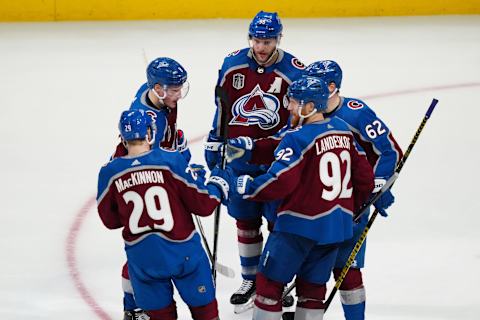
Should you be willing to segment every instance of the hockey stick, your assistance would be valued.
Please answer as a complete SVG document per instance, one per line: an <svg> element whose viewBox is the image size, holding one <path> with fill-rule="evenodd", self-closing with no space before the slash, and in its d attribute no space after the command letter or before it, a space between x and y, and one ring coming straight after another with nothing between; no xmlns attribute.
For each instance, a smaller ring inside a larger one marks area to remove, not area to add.
<svg viewBox="0 0 480 320"><path fill-rule="evenodd" d="M354 247L348 259L346 264L343 268L339 277L336 282L334 287L328 297L325 303L325 312L327 311L335 295L343 281L353 262L356 256L360 250L366 238L368 232L376 218L379 212L376 208L367 224ZM409 145L405 153L396 168L395 173L398 176L410 154L420 135L426 123L430 117L434 109L438 102L438 99L433 99L425 115ZM366 209L364 209L361 214L365 213ZM356 219L360 218L359 214Z"/></svg>
<svg viewBox="0 0 480 320"><path fill-rule="evenodd" d="M195 221L198 227L200 235L204 244L207 253L210 261L213 266L213 256L210 248L207 241L203 227L203 226L199 217L195 215L194 214ZM229 278L233 278L235 277L235 273L233 269L220 263L217 260L215 263L215 268L218 272L219 273Z"/></svg>
<svg viewBox="0 0 480 320"><path fill-rule="evenodd" d="M398 174L399 173L395 172L384 185L375 195L369 202L363 205L358 214L354 216L360 218L367 210L368 212L369 207L377 201L380 196L386 192L391 187L398 177ZM284 292L282 295L282 299L286 297L295 287L295 283L292 283ZM356 221L354 217L354 220L356 223L357 219Z"/></svg>
<svg viewBox="0 0 480 320"><path fill-rule="evenodd" d="M412 140L408 148L396 168L393 176L389 179L378 193L367 203L363 205L359 212L355 215L354 220L356 222L368 211L369 207L377 201L381 196L383 194L392 187L404 165L427 121L430 117L438 101L437 99L433 99L430 106L425 115ZM328 297L325 303L325 312L326 312L340 286L365 240L368 232L375 219L378 214L378 210L375 210L370 218L359 239L355 245L341 273L339 278L336 282L334 287ZM289 294L295 287L295 281L283 293L282 298ZM283 320L293 319L293 312L287 312L282 315Z"/></svg>
<svg viewBox="0 0 480 320"><path fill-rule="evenodd" d="M226 110L231 107L230 100L225 89L217 85L215 88L215 97L219 100L221 115L221 125L220 132L223 142L223 146L221 152L221 168L225 169L226 164L225 158L226 146L228 138L227 132L228 134L227 114ZM218 243L219 229L221 208L222 204L219 204L215 211L214 218L214 237L213 241L212 268L212 275L216 285L216 280Z"/></svg>

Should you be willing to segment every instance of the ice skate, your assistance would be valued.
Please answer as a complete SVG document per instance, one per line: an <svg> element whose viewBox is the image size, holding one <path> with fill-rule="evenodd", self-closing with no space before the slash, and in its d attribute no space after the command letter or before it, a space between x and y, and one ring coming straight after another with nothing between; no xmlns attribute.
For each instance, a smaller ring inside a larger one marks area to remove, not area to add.
<svg viewBox="0 0 480 320"><path fill-rule="evenodd" d="M140 309L137 309L132 311L128 310L124 311L124 316L123 320L149 320L150 318L144 311Z"/></svg>
<svg viewBox="0 0 480 320"><path fill-rule="evenodd" d="M254 280L248 280L244 279L239 289L231 296L230 301L231 304L234 305L234 313L239 314L245 312L253 307L253 301L255 294L256 286Z"/></svg>

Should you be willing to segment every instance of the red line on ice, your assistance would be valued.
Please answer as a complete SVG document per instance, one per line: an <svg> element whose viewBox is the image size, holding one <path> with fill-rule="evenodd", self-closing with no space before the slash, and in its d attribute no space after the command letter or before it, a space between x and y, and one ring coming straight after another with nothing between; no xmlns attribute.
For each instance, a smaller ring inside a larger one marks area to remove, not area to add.
<svg viewBox="0 0 480 320"><path fill-rule="evenodd" d="M66 243L66 258L70 275L74 284L82 298L97 316L102 320L112 320L112 318L103 310L90 293L83 282L77 265L76 252L76 245L79 232L88 213L95 207L96 203L95 197L90 197L78 211L72 224L69 231ZM440 91L472 87L480 86L480 83L466 83L462 84L459 84L411 89L364 96L362 99L372 99L411 94L430 91ZM190 145L196 143L202 140L204 136L199 136L189 141Z"/></svg>
<svg viewBox="0 0 480 320"><path fill-rule="evenodd" d="M96 201L95 197L90 197L83 206L79 209L71 226L68 235L66 245L66 256L69 272L74 284L82 298L92 310L97 315L99 319L106 320L110 320L112 319L99 305L90 293L81 279L81 275L78 269L76 255L76 246L79 232L87 215L92 208L95 207Z"/></svg>

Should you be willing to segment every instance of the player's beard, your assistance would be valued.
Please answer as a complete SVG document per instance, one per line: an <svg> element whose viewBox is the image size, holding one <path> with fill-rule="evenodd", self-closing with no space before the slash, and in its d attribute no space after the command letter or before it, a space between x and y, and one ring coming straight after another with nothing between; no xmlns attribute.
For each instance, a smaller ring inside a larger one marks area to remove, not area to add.
<svg viewBox="0 0 480 320"><path fill-rule="evenodd" d="M264 56L260 59L259 53L255 53L255 52L252 47L252 55L254 59L258 64L262 66L266 66L271 64L275 62L277 58L278 54L278 50L276 47L273 51L269 56L268 53L262 52L260 53Z"/></svg>
<svg viewBox="0 0 480 320"><path fill-rule="evenodd" d="M290 117L289 123L290 121L290 127L293 129L299 126L300 120L300 119L299 115L295 112L292 114L291 112Z"/></svg>

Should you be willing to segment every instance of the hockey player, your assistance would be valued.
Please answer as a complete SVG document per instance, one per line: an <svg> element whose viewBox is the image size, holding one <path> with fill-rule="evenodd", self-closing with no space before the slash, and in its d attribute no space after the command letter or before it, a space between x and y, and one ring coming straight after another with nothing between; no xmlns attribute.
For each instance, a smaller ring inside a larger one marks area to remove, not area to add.
<svg viewBox="0 0 480 320"><path fill-rule="evenodd" d="M130 109L135 110L144 109L157 125L156 146L178 150L184 155L188 162L191 156L187 146L186 140L182 130L177 129L177 110L178 101L186 96L189 90L189 83L187 79L187 72L182 65L173 59L166 57L160 57L150 62L146 71L147 81L138 90L131 104ZM124 155L126 151L122 144L119 144L116 156Z"/></svg>
<svg viewBox="0 0 480 320"><path fill-rule="evenodd" d="M184 156L188 163L191 157L183 131L177 128L177 111L178 101L186 96L189 90L189 84L187 78L187 72L183 66L173 59L166 57L159 57L150 62L146 70L146 74L147 82L142 85L137 92L130 108L132 110L144 109L155 123L157 129L155 137L155 148L162 147L177 150ZM135 316L140 317L143 313L137 306L135 302L133 291L128 274L128 265L125 263L122 270L122 286L124 293L123 303L124 305L124 320L134 320ZM123 143L118 144L114 157L126 155L127 151Z"/></svg>
<svg viewBox="0 0 480 320"><path fill-rule="evenodd" d="M170 320L177 319L176 307L173 298L173 283L190 309L193 319L204 320L218 319L217 303L208 259L202 247L192 219L191 212L203 216L211 214L220 201L221 192L228 196L227 183L220 178L214 176L205 187L203 178L199 178L188 166L185 160L179 152L160 148L150 149L155 142L155 126L150 116L140 109L122 112L119 127L122 139L129 153L123 157L115 158L100 169L97 198L99 216L108 229L122 228L129 268L129 273L138 306L146 311L151 320ZM139 317L133 319L145 319Z"/></svg>
<svg viewBox="0 0 480 320"><path fill-rule="evenodd" d="M368 160L374 169L375 177L375 191L379 191L383 185L393 174L399 161L403 155L402 151L389 129L382 120L378 118L371 108L364 102L358 99L340 96L340 90L343 72L335 61L325 60L312 63L306 70L307 74L321 78L329 84L330 96L327 111L329 116L338 116L347 122L356 139L366 152ZM365 305L366 295L363 283L361 269L364 265L366 241L364 243L345 279L339 289L346 320L363 320L365 316ZM342 245L339 250L335 265L334 274L336 279L340 274L341 270L345 264L355 244L358 240L368 220L368 215L364 215L360 223L355 225L353 238ZM394 197L388 189L375 204L381 215L386 216L385 210L394 202Z"/></svg>
<svg viewBox="0 0 480 320"><path fill-rule="evenodd" d="M341 86L343 72L336 62L328 60L311 63L306 69L306 75L318 77L328 83L330 95L327 105L325 116L330 117L336 116L345 121L354 135L356 140L365 151L370 164L374 168L375 178L375 188L374 192L378 192L386 181L390 178L403 154L389 129L367 104L359 99L340 96L339 90ZM364 266L366 240L339 289L346 320L362 320L365 316L365 305L366 295L363 283L361 270ZM228 142L234 147L229 149L233 158L239 158L239 154L243 155L242 161L254 163L268 163L273 156L273 151L278 143L278 139L264 139L256 141L250 141L245 137L241 137ZM334 274L337 279L342 269L345 265L352 250L359 238L368 220L368 215L364 215L359 224L355 224L353 238L345 242L340 248L335 264ZM391 192L387 191L374 205L383 216L387 216L385 210L395 201Z"/></svg>
<svg viewBox="0 0 480 320"><path fill-rule="evenodd" d="M260 11L251 21L248 34L250 48L234 51L225 58L219 74L217 85L223 88L227 93L232 106L228 109L216 98L217 108L213 122L213 128L210 132L205 147L205 156L207 164L211 168L220 161L220 148L223 134L222 113L226 111L226 117L228 124L228 137L247 136L254 138L260 138L269 136L275 133L287 123L289 113L287 109L288 101L286 94L289 84L300 75L305 66L295 57L279 48L283 28L277 13ZM231 297L231 303L238 306L247 302L255 291L255 277L263 244L263 238L261 231L263 205L259 203L240 199L234 199L228 203L228 213L236 219L238 244L243 281L240 287ZM247 174L254 176L261 174L263 170L258 166L244 164L241 168L236 168L236 175ZM293 303L293 298L289 297L288 305Z"/></svg>
<svg viewBox="0 0 480 320"><path fill-rule="evenodd" d="M280 319L282 313L281 298L284 286L295 277L298 300L295 313L295 320L314 320L323 319L326 284L332 271L338 249L338 244L352 237L353 214L369 197L373 189L373 172L363 152L358 150L352 133L345 122L336 117L325 118L323 114L327 110L328 86L323 80L312 77L305 77L293 82L288 90L290 101L288 108L291 114L291 125L294 129L286 133L275 151L275 160L265 174L253 178L247 175L241 176L234 180L235 190L244 198L259 201L269 201L281 198L273 233L269 236L261 258L256 280L257 287L253 320L271 320Z"/></svg>

